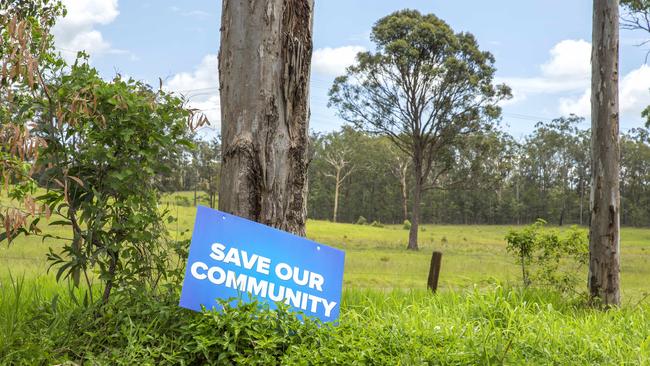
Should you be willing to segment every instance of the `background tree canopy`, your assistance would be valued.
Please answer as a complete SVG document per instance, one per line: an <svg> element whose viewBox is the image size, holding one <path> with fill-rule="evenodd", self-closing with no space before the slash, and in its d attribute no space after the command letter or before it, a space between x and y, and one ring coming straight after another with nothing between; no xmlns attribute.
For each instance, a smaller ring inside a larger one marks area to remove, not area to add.
<svg viewBox="0 0 650 366"><path fill-rule="evenodd" d="M583 120L571 115L546 122L539 122L533 132L519 140L502 131L492 131L473 136L451 168L439 177L438 189L425 191L422 200L422 221L427 223L450 224L527 224L541 218L553 225L588 224L589 218L590 165L589 158L589 130L581 128ZM370 222L403 223L400 180L391 170L394 154L389 147L391 143L387 137L358 132L348 127L336 133L348 151L349 163L356 168L341 186L338 219L343 222L356 222L361 215ZM621 224L631 226L650 226L650 132L646 127L628 131L621 138L621 165L622 209ZM310 165L309 214L311 218L330 220L333 210L334 180L324 175L332 170L323 157L329 147L323 143L324 136L311 139L316 153ZM412 177L409 177L408 194L412 195ZM471 162L478 166L470 167Z"/></svg>

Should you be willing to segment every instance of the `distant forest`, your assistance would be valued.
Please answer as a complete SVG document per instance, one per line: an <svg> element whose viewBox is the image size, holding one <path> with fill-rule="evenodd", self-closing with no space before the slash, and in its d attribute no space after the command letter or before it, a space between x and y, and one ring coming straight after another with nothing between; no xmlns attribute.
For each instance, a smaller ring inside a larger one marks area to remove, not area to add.
<svg viewBox="0 0 650 366"><path fill-rule="evenodd" d="M422 222L439 224L526 224L541 218L553 225L589 224L590 166L590 130L582 128L587 124L582 118L570 116L536 124L534 131L520 140L499 129L465 137L462 146L455 146L441 160L448 163L434 186L428 186L422 201ZM410 217L411 178L409 160L384 137L370 135L349 127L344 127L337 132L311 135L308 199L308 216L314 219L333 220L336 185L338 181L339 191L336 221L355 223L363 216L368 222L401 223ZM650 131L647 127L629 130L621 135L621 224L629 226L650 226ZM171 170L158 178L163 191L205 191L215 208L219 181L220 148L218 139L207 141L196 139L198 149L185 153L182 161L169 162Z"/></svg>

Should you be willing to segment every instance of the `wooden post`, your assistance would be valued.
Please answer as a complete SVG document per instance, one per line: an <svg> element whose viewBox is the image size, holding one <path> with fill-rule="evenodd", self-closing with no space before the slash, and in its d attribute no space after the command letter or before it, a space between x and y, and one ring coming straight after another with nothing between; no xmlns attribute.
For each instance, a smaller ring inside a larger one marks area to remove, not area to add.
<svg viewBox="0 0 650 366"><path fill-rule="evenodd" d="M432 254L428 279L427 285L430 290L435 293L437 290L440 270L441 266L441 262L442 254L441 252L434 251Z"/></svg>

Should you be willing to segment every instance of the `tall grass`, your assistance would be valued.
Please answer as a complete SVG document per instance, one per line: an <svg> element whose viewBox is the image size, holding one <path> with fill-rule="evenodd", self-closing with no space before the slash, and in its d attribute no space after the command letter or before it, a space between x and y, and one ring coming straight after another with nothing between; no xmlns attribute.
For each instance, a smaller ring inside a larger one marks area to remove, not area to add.
<svg viewBox="0 0 650 366"><path fill-rule="evenodd" d="M16 280L10 288L3 288L0 306L0 361L9 364L49 364L69 361L92 364L226 364L347 364L403 365L446 364L530 364L541 365L650 364L650 308L646 305L601 311L585 307L580 299L568 300L552 292L511 288L495 285L487 289L472 289L435 294L419 290L395 290L349 289L344 292L341 317L337 325L318 326L311 321L301 322L285 312L274 313L248 305L219 314L198 314L177 307L177 292L160 297L135 297L118 301L102 311L108 313L108 318L97 318L97 310L77 305L66 295L53 302L49 294L22 280Z"/></svg>

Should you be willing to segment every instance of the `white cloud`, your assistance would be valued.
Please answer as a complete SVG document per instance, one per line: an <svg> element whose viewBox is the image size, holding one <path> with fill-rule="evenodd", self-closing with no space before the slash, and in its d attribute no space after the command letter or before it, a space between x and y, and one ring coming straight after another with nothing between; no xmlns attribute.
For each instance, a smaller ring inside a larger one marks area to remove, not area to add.
<svg viewBox="0 0 650 366"><path fill-rule="evenodd" d="M584 79L589 78L591 71L590 66L591 48L591 44L584 40L563 40L557 44L550 50L551 58L547 63L541 65L542 74L547 78L558 79L566 78L573 79Z"/></svg>
<svg viewBox="0 0 650 366"><path fill-rule="evenodd" d="M635 114L636 118L640 118L641 111L650 105L650 66L646 64L637 69L632 71L623 77L620 88L620 108L622 114Z"/></svg>
<svg viewBox="0 0 650 366"><path fill-rule="evenodd" d="M561 115L567 115L574 114L583 117L588 118L591 112L591 108L590 101L591 93L590 89L586 89L579 97L563 97L559 99L559 111Z"/></svg>
<svg viewBox="0 0 650 366"><path fill-rule="evenodd" d="M621 118L623 120L640 120L642 111L650 104L650 66L646 65L642 65L641 67L630 72L621 78L619 86L619 103ZM591 110L590 97L592 92L587 87L581 96L573 98L560 98L559 112L566 116L571 113L588 118L590 117Z"/></svg>
<svg viewBox="0 0 650 366"><path fill-rule="evenodd" d="M501 100L498 104L502 107L510 105L513 105L526 100L527 96L523 94L514 94L512 98L508 99Z"/></svg>
<svg viewBox="0 0 650 366"><path fill-rule="evenodd" d="M200 64L195 69L193 72L184 72L174 75L167 84L167 87L172 90L184 92L184 91L209 88L218 88L219 79L218 74L218 56L215 54L209 54L204 56Z"/></svg>
<svg viewBox="0 0 650 366"><path fill-rule="evenodd" d="M523 99L531 94L551 94L563 92L582 90L589 82L589 78L580 78L554 79L541 76L542 77L520 78L497 78L497 81L505 83L512 88L514 97Z"/></svg>
<svg viewBox="0 0 650 366"><path fill-rule="evenodd" d="M549 52L550 59L540 66L540 75L526 78L501 78L500 81L512 86L514 98L507 104L514 104L519 101L525 100L529 95L557 95L558 100L557 111L562 115L575 114L589 119L591 113L590 92L591 67L590 63L591 53L591 44L584 40L563 40L555 45ZM650 66L644 65L621 77L619 87L620 99L619 97L621 121L633 121L640 120L641 111L650 104Z"/></svg>
<svg viewBox="0 0 650 366"><path fill-rule="evenodd" d="M199 10L184 11L180 8L176 6L171 6L169 9L173 12L178 13L184 16L191 17L199 18L203 18L212 16L212 14L205 11Z"/></svg>
<svg viewBox="0 0 650 366"><path fill-rule="evenodd" d="M333 48L328 47L315 50L312 57L312 70L313 72L327 76L339 76L344 74L346 68L354 63L357 53L367 51L363 46L344 46L343 47Z"/></svg>
<svg viewBox="0 0 650 366"><path fill-rule="evenodd" d="M73 60L78 50L84 50L93 55L97 55L120 50L113 50L109 42L104 39L102 33L94 28L98 25L105 25L113 22L119 13L117 0L63 0L67 10L67 15L63 18L59 20L53 29L57 47L63 51L63 55L69 60Z"/></svg>
<svg viewBox="0 0 650 366"><path fill-rule="evenodd" d="M209 120L212 128L218 129L220 125L220 107L219 86L218 63L218 56L214 54L205 55L200 64L191 72L183 72L175 75L165 84L165 89L176 92L184 96L188 99L188 106L201 110Z"/></svg>
<svg viewBox="0 0 650 366"><path fill-rule="evenodd" d="M210 17L212 14L209 13L201 10L191 10L193 11L188 11L183 13L184 16L195 17L201 18L204 17Z"/></svg>
<svg viewBox="0 0 650 366"><path fill-rule="evenodd" d="M582 40L563 40L555 45L549 52L550 56L549 60L540 66L540 75L533 77L521 77L499 78L499 82L504 82L512 88L514 97L513 101L526 99L529 94L550 94L566 92L574 92L582 90L589 84L590 76L590 66L591 46L589 42Z"/></svg>

